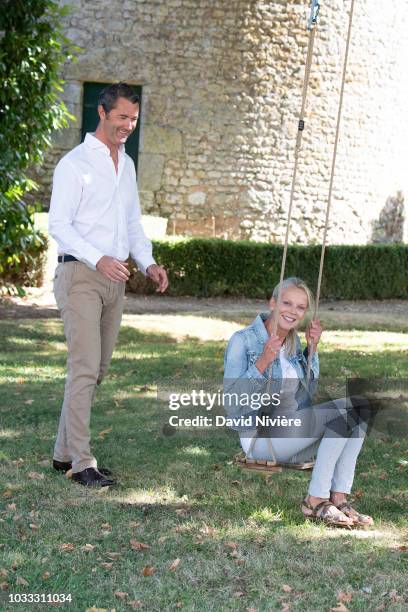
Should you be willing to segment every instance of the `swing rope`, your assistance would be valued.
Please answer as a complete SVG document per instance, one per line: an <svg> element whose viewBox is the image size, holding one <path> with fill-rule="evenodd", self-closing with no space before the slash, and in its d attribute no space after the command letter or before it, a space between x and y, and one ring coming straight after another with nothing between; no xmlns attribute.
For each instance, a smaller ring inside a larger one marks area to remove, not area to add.
<svg viewBox="0 0 408 612"><path fill-rule="evenodd" d="M299 154L301 149L302 139L305 123L306 104L310 80L310 76L313 58L313 53L319 8L318 0L312 0L312 13L309 28L309 37L305 71L302 94L302 101L298 124L298 129L295 147L294 160L294 167L292 179L289 205L287 217L284 247L281 265L280 280L280 285L277 302L277 311L279 311L282 295L281 285L284 278L289 240L289 236L297 177ZM278 323L277 319L274 321L273 332L276 336ZM272 364L269 369L269 378L271 381L272 373Z"/></svg>
<svg viewBox="0 0 408 612"><path fill-rule="evenodd" d="M282 291L281 287L285 271L289 239L290 226L291 222L297 176L299 155L301 149L303 132L305 125L305 120L306 106L310 80L310 76L313 58L313 53L319 8L318 0L312 0L311 10L311 14L308 26L309 30L309 36L304 78L302 92L302 97L301 108L299 116L297 136L295 145L294 162L294 167L292 179L289 206L287 215L285 240L281 266L279 291L277 301L277 311L279 311L282 297ZM269 365L267 392L270 395L272 381L272 364ZM251 441L248 449L246 453L246 458L251 454L257 438L257 434L255 434ZM268 436L268 445L274 462L276 463L276 457L271 439ZM273 332L276 336L278 322L277 319L274 321Z"/></svg>
<svg viewBox="0 0 408 612"><path fill-rule="evenodd" d="M298 166L299 155L301 148L303 132L305 125L304 119L313 57L313 51L319 11L319 0L312 0L311 13L308 27L310 32L308 46L302 95L302 103L299 117L298 130L295 147L295 156L287 221L284 248L281 266L278 297L276 306L277 312L279 312L282 296L282 284L285 272L290 230ZM348 30L342 76L334 146L328 195L324 230L315 302L312 319L316 318L319 306L322 278L333 189L341 120L348 59L350 46L355 0L351 0ZM238 463L253 463L255 469L262 469L262 465L267 469L273 470L273 466L278 465L271 438L267 438L273 462L248 460L257 439L257 434L255 434L245 455L244 461L238 459ZM315 346L312 340L308 354L306 381L308 385L310 378L311 364ZM272 381L272 363L268 373L268 393L270 393ZM274 321L273 334L277 333L278 322L277 317ZM303 465L303 469L310 469L313 462ZM297 469L302 469L300 465Z"/></svg>
<svg viewBox="0 0 408 612"><path fill-rule="evenodd" d="M325 255L328 229L329 223L335 173L338 145L340 134L340 129L342 114L344 93L351 37L353 18L355 0L351 0L351 5L350 9L348 30L342 76L336 128L335 141L332 160L331 171L328 195L324 230L319 270L315 302L313 311L312 320L316 319L319 306L322 279ZM310 377L312 357L315 350L314 343L312 340L308 354L307 373L306 380L308 385Z"/></svg>

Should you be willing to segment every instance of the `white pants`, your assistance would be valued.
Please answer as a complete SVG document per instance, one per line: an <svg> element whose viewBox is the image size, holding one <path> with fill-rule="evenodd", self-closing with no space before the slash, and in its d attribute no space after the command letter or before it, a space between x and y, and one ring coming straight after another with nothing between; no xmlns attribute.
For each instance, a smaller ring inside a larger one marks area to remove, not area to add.
<svg viewBox="0 0 408 612"><path fill-rule="evenodd" d="M316 460L309 488L309 495L328 499L331 491L350 493L353 482L356 462L364 441L366 430L366 425L360 423L353 428L348 437L344 437L336 433L330 425L341 415L345 416L349 407L347 399L344 398L318 405L306 410L313 411L313 431L314 437L309 438L291 437L271 437L274 453L277 461L294 463L298 463L311 460L317 451ZM263 460L274 460L268 439L258 437L248 458ZM253 438L242 437L240 441L243 451L247 453Z"/></svg>

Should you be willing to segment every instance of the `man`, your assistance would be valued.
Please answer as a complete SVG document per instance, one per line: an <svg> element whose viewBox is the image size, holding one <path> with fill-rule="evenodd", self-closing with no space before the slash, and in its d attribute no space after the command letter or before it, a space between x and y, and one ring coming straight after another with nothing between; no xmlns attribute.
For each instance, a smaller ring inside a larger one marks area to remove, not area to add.
<svg viewBox="0 0 408 612"><path fill-rule="evenodd" d="M129 252L141 271L157 284L157 291L164 292L168 285L166 271L153 260L152 247L143 230L133 160L124 152L124 144L136 126L139 113L139 98L127 84L119 83L106 88L101 92L98 104L99 124L94 134L88 133L84 141L62 158L55 169L49 219L49 231L58 244L58 264L54 281L54 294L63 319L68 348L67 374L64 398L55 448L53 465L56 470L65 472L72 468L72 480L87 486L107 486L115 483L109 470L97 469L97 462L90 449L90 413L96 385L100 384L107 370L118 334L122 314L125 285L129 275L127 260Z"/></svg>

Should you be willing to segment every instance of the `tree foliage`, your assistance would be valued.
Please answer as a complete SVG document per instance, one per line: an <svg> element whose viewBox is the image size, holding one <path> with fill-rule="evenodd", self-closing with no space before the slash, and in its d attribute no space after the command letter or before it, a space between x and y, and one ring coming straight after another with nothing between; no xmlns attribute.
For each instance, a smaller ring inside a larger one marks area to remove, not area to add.
<svg viewBox="0 0 408 612"><path fill-rule="evenodd" d="M75 49L63 35L61 29L61 19L68 10L53 0L0 0L0 74L1 78L0 99L0 274L4 281L16 282L16 279L27 283L38 274L38 255L45 250L45 237L35 230L33 223L33 214L35 207L24 202L24 195L37 187L27 174L29 167L41 162L44 152L51 144L51 135L54 130L67 126L70 115L60 97L63 82L59 75L62 64L72 59Z"/></svg>

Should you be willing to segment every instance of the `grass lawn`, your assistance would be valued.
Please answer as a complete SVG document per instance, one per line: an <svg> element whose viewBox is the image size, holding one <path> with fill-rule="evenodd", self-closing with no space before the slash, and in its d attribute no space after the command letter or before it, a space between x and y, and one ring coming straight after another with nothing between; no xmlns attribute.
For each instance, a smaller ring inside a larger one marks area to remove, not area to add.
<svg viewBox="0 0 408 612"><path fill-rule="evenodd" d="M257 610L353 611L408 610L407 577L408 555L407 486L408 444L406 439L370 438L363 448L357 468L354 492L359 509L375 517L375 529L350 531L331 529L305 522L298 507L306 491L309 473L285 472L268 477L241 472L230 460L239 449L237 435L227 429L209 433L181 432L169 437L162 435L163 416L155 399L155 385L159 382L171 384L186 377L197 380L221 377L225 340L213 341L207 327L215 322L202 316L174 319L160 318L161 327L143 326L143 317L126 315L109 374L98 393L92 416L93 449L101 465L111 467L120 478L119 487L97 491L85 489L51 470L51 457L63 390L66 348L59 320L0 321L0 585L0 610L14 610L17 606L7 604L7 593L71 593L73 603L66 609L147 610ZM402 327L391 332L363 331L326 331L320 351L322 375L336 377L346 375L408 377L408 335ZM217 338L228 336L238 323L217 320ZM16 608L34 610L31 603Z"/></svg>

